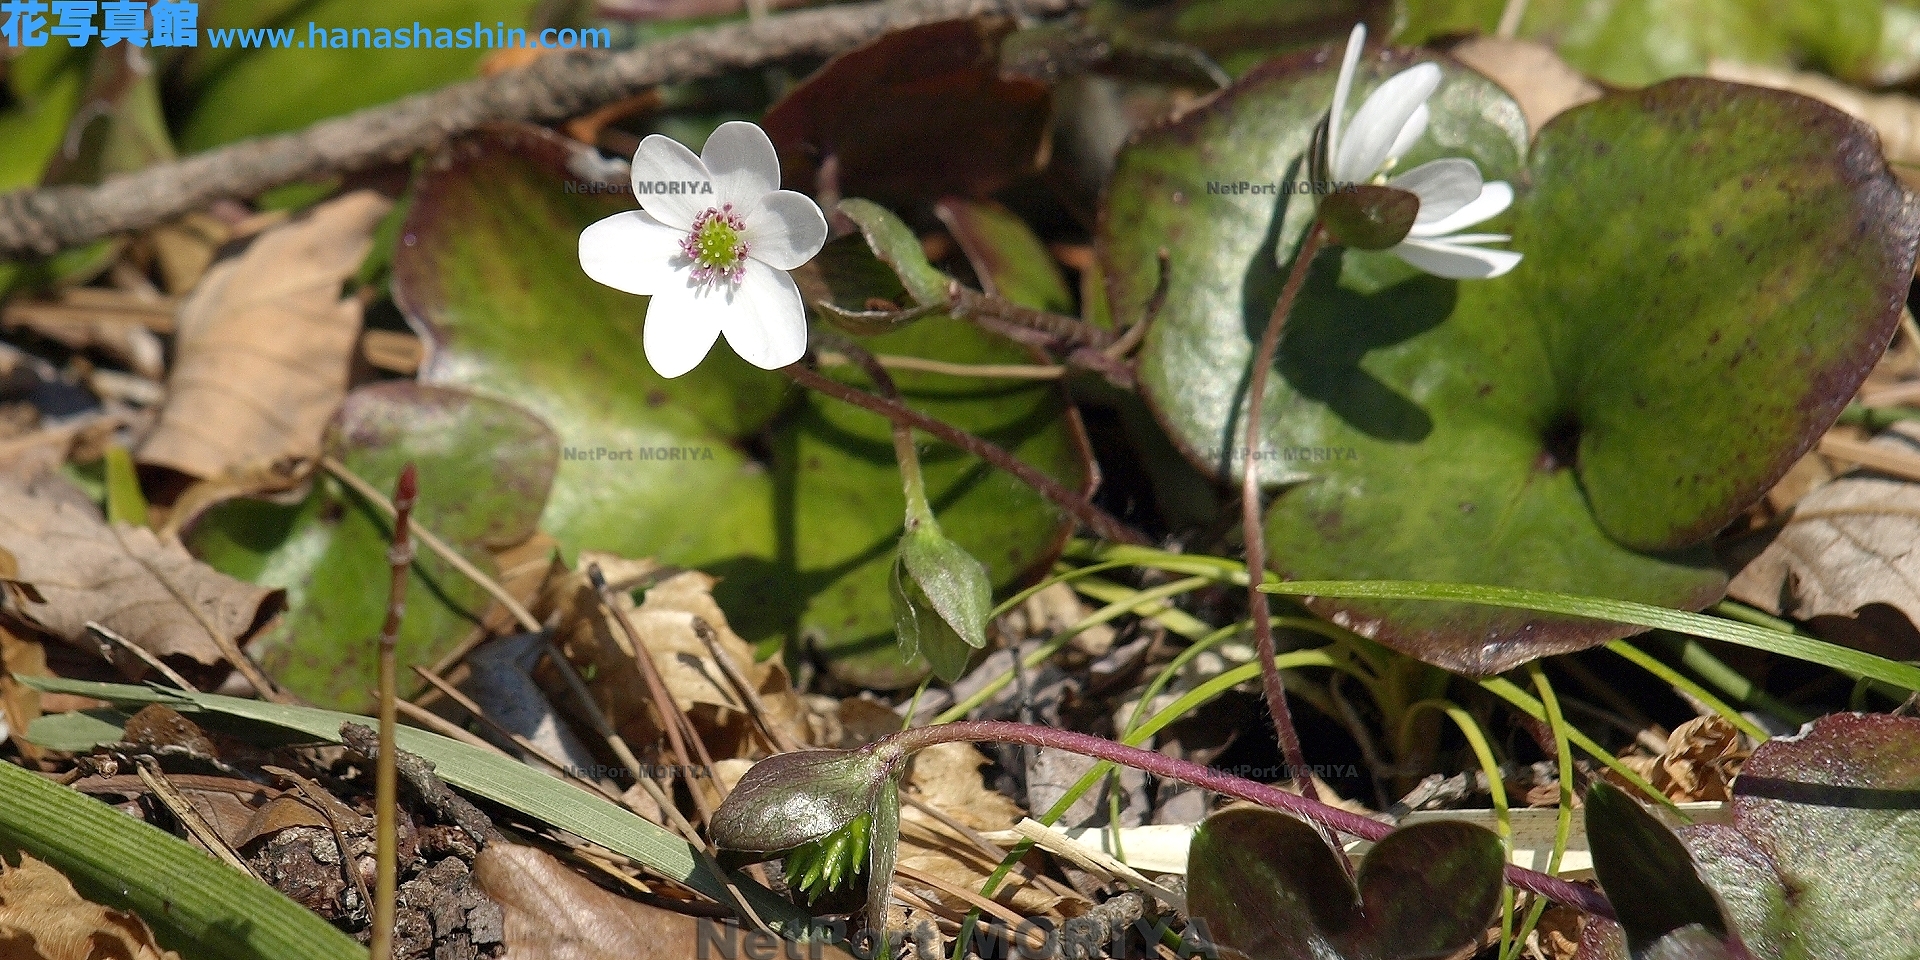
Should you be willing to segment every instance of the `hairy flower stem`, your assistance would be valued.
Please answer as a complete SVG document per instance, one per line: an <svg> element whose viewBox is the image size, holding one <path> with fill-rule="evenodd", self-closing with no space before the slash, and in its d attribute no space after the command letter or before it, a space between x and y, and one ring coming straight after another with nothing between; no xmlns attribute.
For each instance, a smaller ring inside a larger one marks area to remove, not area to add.
<svg viewBox="0 0 1920 960"><path fill-rule="evenodd" d="M390 568L390 597L379 641L378 679L379 747L375 760L376 876L369 950L371 960L391 960L395 921L397 888L396 684L398 635L404 618L407 578L414 558L410 529L411 513L417 498L416 466L408 462L399 475L393 500L395 519L388 559Z"/></svg>
<svg viewBox="0 0 1920 960"><path fill-rule="evenodd" d="M1267 595L1260 590L1267 564L1258 466L1264 430L1262 411L1267 380L1276 356L1280 336L1312 264L1326 237L1324 228L1316 221L1302 241L1275 307L1264 330L1251 368L1246 426L1242 494L1243 532L1246 568L1248 572L1249 613L1262 674L1265 699L1289 774L1307 800L1317 800L1317 794L1290 711L1281 675L1274 662L1276 654Z"/></svg>
<svg viewBox="0 0 1920 960"><path fill-rule="evenodd" d="M786 366L780 371L800 385L878 414L892 422L920 430L1008 472L1080 522L1100 538L1126 544L1145 545L1146 541L1140 534L1036 468L1018 459L1005 449L956 427L913 410L902 403L851 387L823 375L800 363Z"/></svg>
<svg viewBox="0 0 1920 960"><path fill-rule="evenodd" d="M1365 817L1267 785L1237 777L1209 767L1088 734L1051 727L1000 721L962 721L906 729L867 746L896 766L914 752L944 742L1006 742L1067 751L1188 783L1200 788L1289 813L1325 827L1369 841L1379 841L1395 830L1394 825ZM1601 917L1616 918L1610 903L1595 890L1508 864L1504 875L1515 887Z"/></svg>

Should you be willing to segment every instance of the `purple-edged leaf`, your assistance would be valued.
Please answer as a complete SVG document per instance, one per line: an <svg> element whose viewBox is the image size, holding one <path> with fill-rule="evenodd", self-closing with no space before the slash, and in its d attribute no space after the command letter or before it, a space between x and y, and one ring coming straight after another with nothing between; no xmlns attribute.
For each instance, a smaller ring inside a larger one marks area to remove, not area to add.
<svg viewBox="0 0 1920 960"><path fill-rule="evenodd" d="M1479 75L1444 61L1427 134L1401 164L1459 155L1520 191L1511 212L1472 229L1510 233L1522 264L1498 280L1452 281L1423 275L1387 252L1327 251L1314 266L1283 336L1264 408L1261 478L1294 484L1275 500L1266 531L1277 570L1290 579L1393 579L1524 587L1698 609L1721 596L1725 580L1697 545L1764 492L1828 427L1889 339L1911 277L1920 218L1865 126L1806 97L1694 78L1610 96L1564 113L1541 130L1524 165L1525 130L1513 101ZM1229 479L1243 466L1247 367L1285 275L1273 251L1291 251L1312 217L1310 197L1239 189L1301 178L1299 159L1331 97L1335 66L1326 53L1262 66L1206 106L1143 136L1123 153L1106 199L1099 241L1117 323L1138 321L1156 294L1159 248L1172 252L1168 288L1143 347L1140 379L1164 426L1196 464ZM1483 675L1625 635L1629 628L1561 617L1435 604L1318 600L1313 605L1345 625L1435 665ZM1421 56L1379 52L1364 57L1354 98Z"/></svg>
<svg viewBox="0 0 1920 960"><path fill-rule="evenodd" d="M1692 956L1671 951L1700 941L1700 933L1722 945L1730 930L1717 898L1701 878L1683 841L1624 792L1604 782L1596 781L1586 795L1585 819L1596 875L1616 911L1630 949L1636 958L1654 957L1656 945L1670 939L1662 956Z"/></svg>
<svg viewBox="0 0 1920 960"><path fill-rule="evenodd" d="M1629 953L1626 938L1619 925L1603 918L1590 917L1573 960L1750 960L1750 955L1729 944L1726 939L1700 926L1687 926L1663 935L1639 953Z"/></svg>
<svg viewBox="0 0 1920 960"><path fill-rule="evenodd" d="M1701 867L1756 957L1803 957L1815 960L1905 960L1920 941L1920 719L1881 715L1846 714L1823 717L1797 738L1774 738L1754 752L1734 784L1733 823L1690 827L1683 833Z"/></svg>
<svg viewBox="0 0 1920 960"><path fill-rule="evenodd" d="M1204 922L1207 939L1255 960L1289 960L1306 957L1357 960L1397 960L1447 956L1473 943L1485 930L1499 904L1505 860L1501 842L1489 831L1459 822L1432 822L1399 829L1375 846L1360 867L1357 892L1342 858L1316 827L1290 815L1258 808L1237 808L1209 817L1195 834L1189 856L1188 903L1195 921Z"/></svg>

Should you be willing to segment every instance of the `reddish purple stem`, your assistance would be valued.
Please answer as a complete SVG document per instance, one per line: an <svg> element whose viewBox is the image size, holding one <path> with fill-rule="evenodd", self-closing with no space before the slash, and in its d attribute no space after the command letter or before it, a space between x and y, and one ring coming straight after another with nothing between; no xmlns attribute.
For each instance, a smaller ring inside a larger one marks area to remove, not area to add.
<svg viewBox="0 0 1920 960"><path fill-rule="evenodd" d="M914 728L881 739L867 749L896 752L900 757L942 742L1008 742L1062 750L1126 766L1278 810L1364 840L1377 842L1395 830L1393 825L1354 814L1305 797L1219 771L1209 767L1091 735L1056 728L1000 721L962 721ZM1609 902L1596 890L1509 864L1504 875L1515 887L1609 920L1617 918Z"/></svg>

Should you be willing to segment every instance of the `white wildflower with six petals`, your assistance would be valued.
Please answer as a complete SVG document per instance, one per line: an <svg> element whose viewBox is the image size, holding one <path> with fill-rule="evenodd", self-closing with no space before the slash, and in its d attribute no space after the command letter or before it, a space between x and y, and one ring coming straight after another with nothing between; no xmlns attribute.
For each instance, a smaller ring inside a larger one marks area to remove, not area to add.
<svg viewBox="0 0 1920 960"><path fill-rule="evenodd" d="M632 160L632 185L643 209L621 213L592 224L580 234L579 257L584 273L599 282L629 293L650 296L642 339L647 359L662 377L675 378L697 366L721 334L742 358L763 369L778 369L802 358L807 342L805 311L799 289L788 273L814 257L826 243L827 225L820 208L804 194L780 189L779 163L769 137L754 123L735 121L720 125L697 156L675 140L656 134L645 138Z"/></svg>
<svg viewBox="0 0 1920 960"><path fill-rule="evenodd" d="M1472 159L1447 158L1431 161L1384 181L1386 185L1415 194L1419 201L1419 211L1407 237L1387 251L1426 272L1453 279L1495 278L1513 269L1523 257L1519 253L1479 246L1511 239L1505 234L1471 234L1459 232L1500 214L1514 201L1512 186L1500 181L1485 183ZM1329 177L1337 183L1373 183L1425 134L1430 114L1426 104L1441 82L1441 70L1433 63L1423 63L1396 74L1378 86L1343 127L1344 113L1365 38L1365 25L1355 25L1345 51L1327 124L1326 151Z"/></svg>

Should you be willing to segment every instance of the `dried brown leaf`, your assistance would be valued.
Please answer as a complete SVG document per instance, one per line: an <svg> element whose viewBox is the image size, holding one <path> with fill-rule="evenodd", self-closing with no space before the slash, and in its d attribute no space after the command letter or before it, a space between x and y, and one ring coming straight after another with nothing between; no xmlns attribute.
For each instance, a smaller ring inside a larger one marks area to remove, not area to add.
<svg viewBox="0 0 1920 960"><path fill-rule="evenodd" d="M1730 722L1719 716L1704 716L1685 722L1670 735L1668 748L1652 765L1650 776L1651 783L1676 802L1711 801L1731 801L1731 782L1751 752L1742 744L1739 732Z"/></svg>
<svg viewBox="0 0 1920 960"><path fill-rule="evenodd" d="M784 667L776 661L755 664L752 647L731 630L724 614L710 595L715 578L690 570L648 586L643 603L636 605L623 593L619 598L669 693L695 725L715 760L769 752L744 704L692 626L696 615L714 629L719 645L752 682L767 713L766 721L804 744L810 740L805 708L793 691ZM554 577L545 606L563 613L557 634L566 655L592 677L591 687L610 720L630 744L653 743L661 735L647 699L646 683L628 650L624 633L604 615L583 573ZM579 567L597 562L610 583L629 581L657 570L659 565L588 552L581 555Z"/></svg>
<svg viewBox="0 0 1920 960"><path fill-rule="evenodd" d="M940 744L916 753L909 781L921 800L962 825L980 832L1004 830L1025 816L1017 804L985 786L979 770L989 760L970 743ZM903 867L977 892L997 867L1001 858L989 855L959 831L909 803L901 808L901 840L898 863ZM1045 914L1060 904L1060 898L1035 885L1017 873L1009 876L994 898L1026 916ZM969 905L949 891L913 886L926 900L964 914Z"/></svg>
<svg viewBox="0 0 1920 960"><path fill-rule="evenodd" d="M363 308L358 299L340 296L342 282L358 268L372 247L372 232L392 203L372 191L360 191L318 206L307 216L266 231L241 254L213 266L180 309L175 361L160 422L139 451L139 462L202 478L287 457L317 456L324 427L344 397Z"/></svg>
<svg viewBox="0 0 1920 960"><path fill-rule="evenodd" d="M1911 624L1920 624L1920 489L1920 484L1860 470L1811 491L1798 503L1773 541L1731 581L1728 595L1772 613L1803 619L1826 616L1852 619L1865 608L1881 605L1897 610ZM1898 426L1864 446L1910 457L1920 455L1920 430ZM1875 650L1902 660L1916 655L1912 650Z"/></svg>
<svg viewBox="0 0 1920 960"><path fill-rule="evenodd" d="M0 859L0 957L19 960L179 960L178 954L160 949L146 923L136 915L113 910L81 898L68 880L52 867L22 853L19 867L9 869Z"/></svg>
<svg viewBox="0 0 1920 960"><path fill-rule="evenodd" d="M221 647L209 631L217 631L237 645L244 644L284 603L283 592L237 581L192 558L178 542L162 541L150 529L108 524L90 504L76 501L70 487L57 477L44 477L28 483L0 476L0 547L14 555L19 570L3 582L10 586L3 610L36 627L90 651L96 646L86 638L85 624L92 620L116 632L157 656L186 656L203 665L222 661Z"/></svg>
<svg viewBox="0 0 1920 960"><path fill-rule="evenodd" d="M41 696L38 691L18 681L15 676L50 676L43 648L38 642L21 637L0 625L0 728L7 729L7 734L0 737L0 743L11 735L17 748L29 759L38 759L42 754L42 750L25 739L25 734L32 722L41 715ZM10 575L9 565L12 558L0 550L0 580Z"/></svg>

